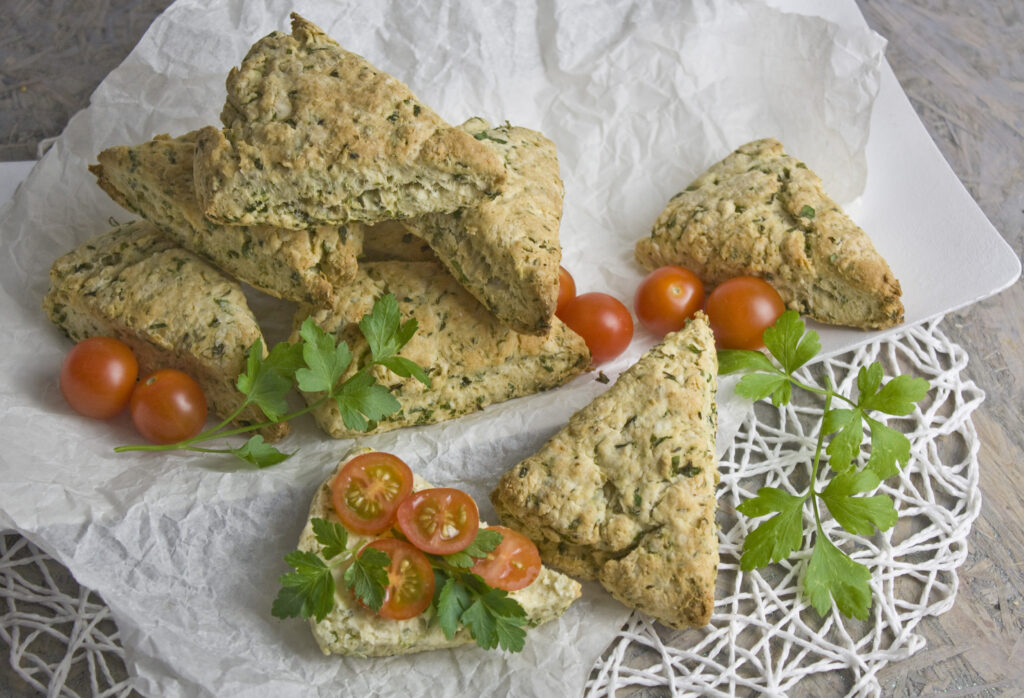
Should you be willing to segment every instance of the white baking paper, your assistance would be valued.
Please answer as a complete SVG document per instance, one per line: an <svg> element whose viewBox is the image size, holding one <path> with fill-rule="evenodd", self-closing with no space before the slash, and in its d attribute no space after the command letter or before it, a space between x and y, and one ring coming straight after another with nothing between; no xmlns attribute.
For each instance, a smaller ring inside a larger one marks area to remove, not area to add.
<svg viewBox="0 0 1024 698"><path fill-rule="evenodd" d="M826 21L743 0L679 2L436 2L179 0L157 19L129 57L107 77L0 215L4 253L0 311L4 320L0 406L0 528L18 529L67 565L81 583L99 592L111 607L141 692L159 696L458 695L579 695L593 664L627 616L628 611L592 584L562 620L531 632L523 654L486 653L473 647L388 659L322 658L303 621L280 621L269 615L285 553L294 548L313 491L353 442L326 440L309 421L298 423L283 447L300 453L276 468L257 472L216 456L112 454L112 446L138 440L126 416L102 423L79 418L65 405L57 387L57 368L69 346L39 309L52 259L128 214L107 199L86 169L101 149L216 123L224 97L224 78L255 40L273 30L288 31L288 15L294 8L346 46L407 82L418 96L454 124L474 115L540 129L557 143L566 193L562 235L565 265L575 276L579 291L605 290L628 302L642 274L631 252L668 199L703 169L747 140L772 135L816 169L838 201L853 201L867 181L865 151L884 42L857 22ZM458 421L364 438L358 443L398 453L429 481L466 488L493 519L487 496L500 474L534 450L574 412L607 387L592 372L555 391L496 405ZM728 444L746 408L722 390L720 451ZM289 320L292 307L252 297L271 336ZM640 329L626 354L601 369L612 379L655 341Z"/></svg>

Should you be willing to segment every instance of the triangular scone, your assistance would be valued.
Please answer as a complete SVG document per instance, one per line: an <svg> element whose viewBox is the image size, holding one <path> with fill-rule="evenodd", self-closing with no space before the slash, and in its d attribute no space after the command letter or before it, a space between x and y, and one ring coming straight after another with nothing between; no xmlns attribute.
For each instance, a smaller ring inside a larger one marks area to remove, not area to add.
<svg viewBox="0 0 1024 698"><path fill-rule="evenodd" d="M617 599L673 627L706 625L712 612L718 557L715 487L719 479L715 454L717 360L712 332L701 312L685 328L668 336L619 377L613 386L571 417L569 423L534 454L508 471L490 496L502 522L535 540L545 562L572 575L597 579Z"/></svg>
<svg viewBox="0 0 1024 698"><path fill-rule="evenodd" d="M399 354L417 363L428 373L432 384L429 388L414 378L401 378L379 366L371 369L381 383L388 386L401 405L401 411L381 420L372 431L385 431L405 426L435 423L476 411L487 405L559 386L587 368L591 358L584 341L556 318L548 334L541 336L519 334L503 326L436 262L380 262L362 264L354 280L340 291L333 310L317 310L300 307L295 318L295 330L310 314L321 328L346 340L355 358L347 375L351 375L368 356L369 349L356 324L371 308L377 298L389 292L396 297L402 319L415 318L419 328ZM337 405L331 401L312 411L318 424L335 438L350 438L361 434L345 427ZM320 394L307 394L307 401L314 402Z"/></svg>
<svg viewBox="0 0 1024 698"><path fill-rule="evenodd" d="M655 222L650 237L637 242L635 257L647 270L666 265L680 265L690 269L711 286L738 275L756 275L771 282L788 306L820 322L868 329L887 328L901 323L904 315L899 282L867 236L824 191L820 179L805 164L786 154L777 139L764 139L745 144L710 168L683 191L673 197Z"/></svg>
<svg viewBox="0 0 1024 698"><path fill-rule="evenodd" d="M454 276L504 324L519 332L543 335L550 327L557 300L560 259L559 227L562 213L563 189L555 145L539 132L506 124L493 128L483 119L473 118L459 127L485 144L503 159L508 173L497 197L472 208L464 208L449 214L433 214L405 221L407 227L425 239Z"/></svg>
<svg viewBox="0 0 1024 698"><path fill-rule="evenodd" d="M504 167L497 155L463 131L452 127L416 98L406 85L355 54L346 51L313 24L292 13L292 35L274 32L253 45L239 68L231 70L227 80L227 101L221 115L225 131L210 127L200 130L195 164L197 193L207 216L222 223L245 224L262 223L303 229L314 223L340 224L352 220L368 222L408 217L436 211L449 211L483 201L504 178Z"/></svg>
<svg viewBox="0 0 1024 698"><path fill-rule="evenodd" d="M92 238L54 262L50 271L50 289L42 304L50 319L75 341L98 335L113 336L130 345L139 363L140 375L162 368L178 368L193 377L203 389L210 411L222 417L230 415L245 398L236 388L236 378L245 370L247 351L262 334L238 284L189 251L179 247L148 221L134 221ZM260 410L251 405L236 422L249 424L267 421ZM288 433L288 424L280 423L262 429L263 438L277 440Z"/></svg>
<svg viewBox="0 0 1024 698"><path fill-rule="evenodd" d="M203 217L195 191L193 170L195 131L175 138L159 134L154 140L135 146L118 146L102 151L98 157L99 164L90 167L102 189L121 205L155 224L180 245L206 258L225 271L256 288L276 297L324 306L330 306L334 287L345 282L354 274L360 245L361 225L321 226L300 230L294 230L270 226L224 226Z"/></svg>
<svg viewBox="0 0 1024 698"><path fill-rule="evenodd" d="M313 635L324 654L338 654L358 656L389 656L458 646L474 642L466 628L461 626L451 640L447 639L433 613L425 613L408 620L396 621L381 618L355 600L345 586L342 577L345 568L335 568L334 608L322 621L310 620ZM526 627L534 627L560 617L581 594L579 582L543 566L540 574L534 582L521 590L509 592L509 597L518 601L526 612ZM309 517L299 539L298 549L322 555L322 547L316 539L312 526L312 518L320 518L341 524L331 505L331 483L336 473L353 457L370 449L363 449L350 454L339 463L338 469L320 486L311 503ZM349 531L349 548L372 539ZM414 475L414 491L431 487L429 483Z"/></svg>

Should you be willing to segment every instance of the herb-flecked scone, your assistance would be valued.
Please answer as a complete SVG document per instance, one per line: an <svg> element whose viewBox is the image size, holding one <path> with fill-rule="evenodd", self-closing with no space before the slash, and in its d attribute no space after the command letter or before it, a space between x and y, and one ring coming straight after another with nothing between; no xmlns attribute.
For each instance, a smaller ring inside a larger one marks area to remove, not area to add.
<svg viewBox="0 0 1024 698"><path fill-rule="evenodd" d="M404 83L376 68L362 57L344 50L317 26L292 13L292 35L274 32L254 44L238 69L233 67L227 79L227 100L221 115L224 131L210 126L199 131L195 164L196 188L205 214L215 221L231 224L264 224L303 229L315 223L338 224L350 221L375 222L476 205L490 195L505 177L504 165L495 154L464 131L452 127L414 95Z"/></svg>
<svg viewBox="0 0 1024 698"><path fill-rule="evenodd" d="M650 237L640 240L635 247L636 260L648 270L669 264L687 267L710 286L740 275L760 276L771 283L789 307L823 323L869 329L888 328L904 321L900 284L869 238L824 191L819 177L799 160L785 153L782 143L770 138L747 143L710 168L670 201L655 222Z"/></svg>
<svg viewBox="0 0 1024 698"><path fill-rule="evenodd" d="M623 373L609 389L571 417L568 424L537 451L505 473L490 497L503 523L534 539L546 564L581 578L596 578L617 599L675 628L706 625L712 612L718 561L715 488L719 479L715 454L717 357L712 332L701 312L681 330L670 334Z"/></svg>
<svg viewBox="0 0 1024 698"><path fill-rule="evenodd" d="M437 257L426 241L411 232L399 221L385 221L376 224L363 226L362 248L358 258L359 262L386 261L437 261Z"/></svg>
<svg viewBox="0 0 1024 698"><path fill-rule="evenodd" d="M356 601L341 579L344 569L338 567L335 571L334 607L321 622L310 617L312 633L323 653L359 656L388 656L453 647L474 643L469 631L461 625L450 641L446 638L433 612L424 613L407 620L383 619ZM581 594L579 582L543 566L539 575L529 586L507 594L522 606L526 614L526 627L532 628L560 617ZM316 539L312 525L312 518L325 519L333 523L342 524L331 504L331 482L337 473L357 452L343 459L336 470L317 490L310 507L309 517L299 539L298 549L323 556L323 547ZM374 538L348 531L349 546L358 546ZM414 492L432 486L414 474ZM488 526L482 521L481 528Z"/></svg>
<svg viewBox="0 0 1024 698"><path fill-rule="evenodd" d="M401 410L380 420L372 431L385 431L406 426L436 423L468 414L490 404L542 391L561 385L584 370L591 360L585 341L556 319L548 334L541 336L519 334L502 325L436 262L408 262L389 261L362 264L355 279L340 290L334 308L325 311L301 306L295 316L293 341L297 340L298 327L310 314L321 328L346 341L354 357L346 377L368 361L369 349L356 322L371 309L376 299L389 292L395 296L401 316L417 320L417 331L399 354L423 367L432 382L429 388L414 378L401 378L379 366L370 369L380 383L387 386L401 405ZM336 402L330 401L312 411L317 422L331 437L350 438L360 434L345 427ZM315 392L304 396L310 404L321 396Z"/></svg>
<svg viewBox="0 0 1024 698"><path fill-rule="evenodd" d="M175 138L163 135L137 146L118 146L102 151L98 157L99 164L90 167L102 189L121 205L152 222L180 245L206 258L223 270L258 289L276 297L329 307L334 289L354 275L360 244L361 225L319 226L297 230L264 225L244 226L225 226L209 220L202 214L195 192L193 169L196 133L191 132Z"/></svg>
<svg viewBox="0 0 1024 698"><path fill-rule="evenodd" d="M141 375L162 368L177 368L191 375L201 386L211 412L227 418L245 398L235 387L237 376L245 370L247 350L262 334L238 284L192 253L181 248L147 221L133 221L91 238L53 263L50 272L50 288L42 304L50 319L75 342L91 336L114 336L129 345L137 358ZM288 424L282 423L263 428L260 433L268 440L277 440L288 434ZM237 422L244 425L266 421L262 413L254 405L242 413Z"/></svg>
<svg viewBox="0 0 1024 698"><path fill-rule="evenodd" d="M555 145L539 132L507 124L493 128L484 119L472 118L459 127L501 156L508 174L497 196L474 207L466 207L449 214L430 214L403 222L407 227L425 239L453 275L502 322L519 333L544 334L550 327L557 300L561 253L559 234L563 200L563 189Z"/></svg>

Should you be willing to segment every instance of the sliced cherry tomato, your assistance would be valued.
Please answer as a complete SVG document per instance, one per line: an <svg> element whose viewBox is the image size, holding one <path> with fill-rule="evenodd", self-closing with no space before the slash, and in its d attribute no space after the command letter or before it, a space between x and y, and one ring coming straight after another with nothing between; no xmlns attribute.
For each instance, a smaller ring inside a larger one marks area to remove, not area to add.
<svg viewBox="0 0 1024 698"><path fill-rule="evenodd" d="M482 577L486 583L495 588L511 591L519 590L531 584L540 573L542 564L539 552L535 544L523 534L503 526L492 526L487 528L502 534L502 542L485 558L478 560L471 570Z"/></svg>
<svg viewBox="0 0 1024 698"><path fill-rule="evenodd" d="M406 498L398 507L397 516L398 527L406 538L419 549L430 554L447 555L463 550L474 540L479 529L479 515L477 506L471 496L461 490L450 488L432 488L418 491Z"/></svg>
<svg viewBox="0 0 1024 698"><path fill-rule="evenodd" d="M374 451L354 456L340 470L331 483L332 505L341 522L349 529L362 535L374 535L387 529L393 524L399 504L408 497L413 485L413 474L407 464L397 457L389 453Z"/></svg>
<svg viewBox="0 0 1024 698"><path fill-rule="evenodd" d="M556 311L556 315L559 315L567 303L576 296L576 288L574 280L570 273L565 268L560 266L559 271L559 287Z"/></svg>
<svg viewBox="0 0 1024 698"><path fill-rule="evenodd" d="M119 340L109 337L92 337L80 341L69 351L61 367L59 383L61 391L69 405L80 414L90 417L105 419L118 414L128 403L138 375L137 360L129 347Z"/></svg>
<svg viewBox="0 0 1024 698"><path fill-rule="evenodd" d="M634 309L641 324L653 333L662 336L682 328L688 319L701 308L704 302L704 287L702 281L692 272L680 266L663 266L651 272L640 284L634 297Z"/></svg>
<svg viewBox="0 0 1024 698"><path fill-rule="evenodd" d="M726 349L758 349L764 346L762 336L765 329L773 324L785 309L785 304L776 290L768 282L756 277L743 276L730 279L717 286L708 296L705 308L718 347Z"/></svg>
<svg viewBox="0 0 1024 698"><path fill-rule="evenodd" d="M412 618L422 613L430 604L433 598L435 585L433 569L429 560L422 552L409 543L393 538L381 538L369 543L364 549L372 547L390 556L390 563L387 570L388 580L383 602L378 614L388 619L401 620Z"/></svg>
<svg viewBox="0 0 1024 698"><path fill-rule="evenodd" d="M598 292L589 292L577 296L566 304L558 318L584 339L591 353L593 363L598 364L608 361L618 356L628 347L633 335L633 321L628 309L618 300L610 295Z"/></svg>
<svg viewBox="0 0 1024 698"><path fill-rule="evenodd" d="M192 437L201 431L207 419L207 403L200 385L184 372L174 369L161 369L142 379L131 393L130 410L133 422L140 433L149 441L159 444L173 443Z"/></svg>

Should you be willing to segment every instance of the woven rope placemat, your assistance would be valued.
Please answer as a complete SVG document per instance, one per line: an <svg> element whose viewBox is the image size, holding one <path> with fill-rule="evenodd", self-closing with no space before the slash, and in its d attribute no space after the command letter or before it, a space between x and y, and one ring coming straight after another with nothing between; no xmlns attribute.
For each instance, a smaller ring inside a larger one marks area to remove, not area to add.
<svg viewBox="0 0 1024 698"><path fill-rule="evenodd" d="M815 425L821 418L822 404L799 400L781 409L758 405L743 424L720 464L719 514L721 557L714 615L706 628L675 632L635 612L595 667L585 688L589 697L650 687L674 695L788 694L807 675L836 671L848 696L880 696L877 674L887 663L909 657L925 645L915 628L922 619L946 612L954 602L958 586L957 568L965 561L967 535L980 510L978 439L970 417L985 395L963 375L967 354L943 334L935 321L802 370L805 381L826 374L842 394L854 394L858 368L878 359L889 377L902 372L929 380L933 389L912 415L887 422L909 435L912 458L901 474L883 483L881 490L892 497L901 519L893 529L856 543L829 518L822 523L830 538L871 570L874 601L868 621L851 621L833 613L822 620L798 590L809 552L795 555L790 561L752 572L741 572L738 562L750 521L736 513L736 506L764 486L804 486L816 443ZM10 666L27 682L49 696L125 696L132 692L115 626L103 601L73 582L64 568L19 535L0 535L0 636L10 647Z"/></svg>

